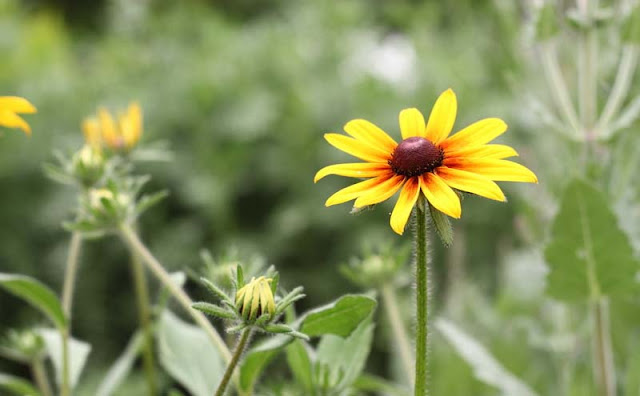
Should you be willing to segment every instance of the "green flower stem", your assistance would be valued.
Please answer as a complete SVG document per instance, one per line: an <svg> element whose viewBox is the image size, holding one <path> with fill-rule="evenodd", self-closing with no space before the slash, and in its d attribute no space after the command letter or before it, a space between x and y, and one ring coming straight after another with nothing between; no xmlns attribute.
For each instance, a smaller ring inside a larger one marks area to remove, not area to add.
<svg viewBox="0 0 640 396"><path fill-rule="evenodd" d="M61 329L62 347L62 378L60 390L60 396L66 396L70 395L70 381L69 342L71 327L72 312L73 294L75 286L76 276L79 263L79 258L82 241L82 235L78 232L73 232L71 237L64 279L62 295L62 305L67 321L67 328Z"/></svg>
<svg viewBox="0 0 640 396"><path fill-rule="evenodd" d="M425 206L421 197L414 210L414 214L416 219L415 236L416 258L416 316L417 320L416 329L416 362L415 385L415 396L427 396L428 364L428 278L427 232L428 232Z"/></svg>
<svg viewBox="0 0 640 396"><path fill-rule="evenodd" d="M223 396L226 389L229 381L232 376L236 366L246 347L251 335L251 329L252 328L248 327L244 329L238 342L232 358L228 365L221 382L218 387L215 393L215 396Z"/></svg>
<svg viewBox="0 0 640 396"><path fill-rule="evenodd" d="M616 396L616 384L615 371L611 341L609 318L609 312L608 299L601 297L591 301L592 327L593 334L592 339L594 374L598 388L598 394L601 396Z"/></svg>
<svg viewBox="0 0 640 396"><path fill-rule="evenodd" d="M51 386L47 377L46 372L42 358L35 358L31 363L31 369L34 380L38 388L43 396L52 396L53 394Z"/></svg>
<svg viewBox="0 0 640 396"><path fill-rule="evenodd" d="M381 287L381 291L384 307L390 323L394 338L394 340L397 344L399 353L404 370L407 376L408 382L412 386L414 382L414 372L413 359L409 339L407 335L399 309L394 289L392 285L387 283Z"/></svg>
<svg viewBox="0 0 640 396"><path fill-rule="evenodd" d="M149 394L151 396L157 395L156 377L155 373L153 334L151 324L151 316L149 298L149 294L146 276L143 265L138 254L132 252L131 257L131 266L135 287L137 305L140 324L144 335L143 358L143 363Z"/></svg>
<svg viewBox="0 0 640 396"><path fill-rule="evenodd" d="M597 101L598 33L595 26L592 24L582 31L578 39L578 96L579 112L584 134L584 138L589 141L593 138L595 122L597 118ZM598 8L598 0L582 0L577 3L579 11L583 19L591 23L595 10Z"/></svg>
<svg viewBox="0 0 640 396"><path fill-rule="evenodd" d="M147 265L149 269L169 291L172 295L193 319L205 332L219 351L226 362L230 362L232 357L226 345L216 330L202 313L196 310L191 308L193 302L189 296L179 287L173 282L169 274L143 243L133 229L127 224L122 224L119 229L121 237L132 252L138 255Z"/></svg>

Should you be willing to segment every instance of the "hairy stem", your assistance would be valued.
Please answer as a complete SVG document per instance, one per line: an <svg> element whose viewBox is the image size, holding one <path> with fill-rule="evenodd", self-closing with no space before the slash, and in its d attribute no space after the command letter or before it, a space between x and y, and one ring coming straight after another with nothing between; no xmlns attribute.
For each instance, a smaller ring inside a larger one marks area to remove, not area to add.
<svg viewBox="0 0 640 396"><path fill-rule="evenodd" d="M135 286L136 298L138 309L139 322L144 335L143 360L145 375L150 396L155 396L157 392L153 347L153 335L151 325L151 313L149 299L149 294L146 276L143 265L138 254L132 252L131 257L131 268Z"/></svg>
<svg viewBox="0 0 640 396"><path fill-rule="evenodd" d="M48 379L43 361L41 358L35 358L31 363L31 369L34 380L38 388L43 396L52 396L53 394L51 386Z"/></svg>
<svg viewBox="0 0 640 396"><path fill-rule="evenodd" d="M62 346L62 378L60 390L61 396L66 396L70 395L70 382L69 341L71 328L73 295L79 262L79 258L82 240L82 235L78 232L73 232L71 237L66 266L62 295L62 302L63 308L67 321L67 327L61 330Z"/></svg>
<svg viewBox="0 0 640 396"><path fill-rule="evenodd" d="M397 343L399 355L405 372L406 373L409 384L413 385L414 379L414 375L413 358L411 350L410 342L403 323L393 286L389 284L384 284L381 289L381 293L383 298L383 303L390 323L394 338L394 341Z"/></svg>
<svg viewBox="0 0 640 396"><path fill-rule="evenodd" d="M205 332L219 351L226 362L231 361L231 353L218 333L204 315L190 306L194 303L189 296L179 287L173 282L169 274L143 243L135 232L127 223L120 226L120 235L126 244L132 252L139 255L143 262L147 264L148 268L169 291L178 302L193 319Z"/></svg>
<svg viewBox="0 0 640 396"><path fill-rule="evenodd" d="M245 328L242 333L232 357L228 365L221 382L218 387L215 393L215 396L223 396L226 389L229 381L232 376L236 366L245 349L250 338L251 332L251 328Z"/></svg>
<svg viewBox="0 0 640 396"><path fill-rule="evenodd" d="M429 292L428 287L427 223L426 218L426 212L423 205L419 202L414 209L414 214L416 219L415 236L416 260L416 316L417 320L416 329L416 362L415 385L415 396L427 396L428 367L428 296Z"/></svg>

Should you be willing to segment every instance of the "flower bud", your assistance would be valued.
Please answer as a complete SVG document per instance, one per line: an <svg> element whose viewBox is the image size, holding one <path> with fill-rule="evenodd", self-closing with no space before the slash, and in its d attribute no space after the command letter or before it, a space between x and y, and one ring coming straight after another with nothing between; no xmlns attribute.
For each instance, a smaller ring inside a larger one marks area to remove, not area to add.
<svg viewBox="0 0 640 396"><path fill-rule="evenodd" d="M257 318L266 313L272 316L276 309L273 293L271 289L272 278L266 278L262 276L258 278L252 278L252 280L237 291L236 296L236 305L241 314L246 318L253 319Z"/></svg>
<svg viewBox="0 0 640 396"><path fill-rule="evenodd" d="M100 180L104 173L104 158L101 151L98 147L87 144L74 154L72 161L72 173L76 180L86 187L90 187Z"/></svg>

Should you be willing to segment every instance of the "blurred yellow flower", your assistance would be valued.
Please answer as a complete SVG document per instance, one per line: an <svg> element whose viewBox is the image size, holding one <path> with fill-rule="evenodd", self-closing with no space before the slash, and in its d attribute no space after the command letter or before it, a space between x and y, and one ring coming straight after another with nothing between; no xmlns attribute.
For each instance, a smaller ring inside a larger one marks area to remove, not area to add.
<svg viewBox="0 0 640 396"><path fill-rule="evenodd" d="M31 135L31 129L27 122L18 115L22 113L27 114L35 113L36 109L30 102L23 98L12 96L0 96L0 126L3 126L11 128L21 128L27 135Z"/></svg>
<svg viewBox="0 0 640 396"><path fill-rule="evenodd" d="M236 304L243 316L251 319L260 317L264 313L274 314L276 308L273 293L270 285L273 279L262 276L258 278L252 278L252 280L237 291L236 296Z"/></svg>
<svg viewBox="0 0 640 396"><path fill-rule="evenodd" d="M99 108L97 116L88 118L83 121L82 127L86 142L91 146L95 148L101 148L105 147L116 152L128 152L136 146L140 139L142 134L143 124L142 110L137 102L133 102L129 106L126 112L119 115L116 121L107 109L103 108Z"/></svg>
<svg viewBox="0 0 640 396"><path fill-rule="evenodd" d="M451 88L440 95L433 108L427 122L419 110L412 108L402 110L399 115L400 130L403 139L399 144L382 130L370 122L360 119L352 120L343 128L350 137L334 133L324 134L325 139L333 146L366 162L329 165L316 173L314 183L330 174L368 179L340 190L327 199L326 207L355 199L354 208L360 208L387 200L400 190L400 195L391 215L390 222L392 229L399 234L403 233L412 209L421 194L438 210L454 218L461 217L461 202L454 189L471 193L498 201L507 200L500 188L494 181L537 182L535 174L525 167L504 159L518 155L514 149L505 145L488 143L506 131L507 124L499 118L487 118L474 123L449 137L455 121L457 110L457 98Z"/></svg>

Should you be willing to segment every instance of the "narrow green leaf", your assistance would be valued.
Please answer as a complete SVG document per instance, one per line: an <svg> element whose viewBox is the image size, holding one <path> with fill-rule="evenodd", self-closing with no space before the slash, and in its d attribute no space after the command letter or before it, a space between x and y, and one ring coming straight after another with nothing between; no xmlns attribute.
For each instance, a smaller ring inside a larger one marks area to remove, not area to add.
<svg viewBox="0 0 640 396"><path fill-rule="evenodd" d="M435 208L429 203L429 210L431 217L433 223L439 237L445 247L449 247L453 242L453 229L449 217Z"/></svg>
<svg viewBox="0 0 640 396"><path fill-rule="evenodd" d="M550 267L548 278L547 291L552 297L563 300L573 300L586 299L596 294L613 295L622 295L638 288L635 276L640 266L633 256L633 252L627 236L621 230L605 195L584 181L576 180L569 184L562 197L560 209L553 223L551 240L545 251L545 257Z"/></svg>
<svg viewBox="0 0 640 396"><path fill-rule="evenodd" d="M446 319L438 318L435 324L436 329L441 333L454 348L457 352L473 369L475 377L480 381L499 389L502 395L535 396L536 394L531 388L504 368L490 353L487 349L474 339L465 333L454 324Z"/></svg>
<svg viewBox="0 0 640 396"><path fill-rule="evenodd" d="M88 356L91 350L90 344L70 337L69 342L69 376L71 389L75 388L76 385L84 368ZM56 383L60 385L62 381L62 338L60 332L53 329L47 328L40 328L38 332L44 341L46 350L55 370Z"/></svg>
<svg viewBox="0 0 640 396"><path fill-rule="evenodd" d="M192 308L200 311L208 315L224 319L234 319L236 314L216 305L204 302L197 302L192 304Z"/></svg>
<svg viewBox="0 0 640 396"><path fill-rule="evenodd" d="M333 390L338 391L343 390L351 386L360 375L365 365L370 350L373 334L374 326L370 320L363 320L358 326L347 338L338 337L332 334L323 335L317 348L317 361L319 365L325 365L330 372L328 378L339 378L338 384L334 384Z"/></svg>
<svg viewBox="0 0 640 396"><path fill-rule="evenodd" d="M204 286L215 296L221 300L225 300L233 304L233 300L223 291L206 278L201 278L201 281Z"/></svg>
<svg viewBox="0 0 640 396"><path fill-rule="evenodd" d="M327 334L334 334L343 337L347 337L364 319L368 317L377 305L376 301L372 298L364 295L346 295L331 303L307 312L300 320L301 322L300 331L309 336L317 336Z"/></svg>
<svg viewBox="0 0 640 396"><path fill-rule="evenodd" d="M296 381L302 385L308 394L312 394L312 372L311 359L309 355L309 351L307 350L306 343L300 340L297 340L286 347L286 354L288 365Z"/></svg>
<svg viewBox="0 0 640 396"><path fill-rule="evenodd" d="M42 283L30 277L19 275L0 273L0 286L12 294L24 300L43 312L59 329L67 327L67 320L58 298L54 292Z"/></svg>
<svg viewBox="0 0 640 396"><path fill-rule="evenodd" d="M3 389L12 394L20 396L40 396L41 394L31 383L19 377L14 376L2 373L0 373L0 389Z"/></svg>
<svg viewBox="0 0 640 396"><path fill-rule="evenodd" d="M211 343L205 332L198 327L184 322L169 311L164 311L160 318L157 333L157 339L160 363L165 370L194 396L208 396L212 395L220 382L225 368L224 363L217 350Z"/></svg>
<svg viewBox="0 0 640 396"><path fill-rule="evenodd" d="M269 324L264 327L265 330L269 332L276 333L289 333L293 331L293 330L290 326L283 324Z"/></svg>
<svg viewBox="0 0 640 396"><path fill-rule="evenodd" d="M157 204L169 195L168 191L164 190L152 194L141 197L136 206L136 215L140 215L152 207Z"/></svg>
<svg viewBox="0 0 640 396"><path fill-rule="evenodd" d="M280 273L276 272L272 279L274 280L271 283L271 289L273 296L276 296L276 293L279 281L279 274Z"/></svg>
<svg viewBox="0 0 640 396"><path fill-rule="evenodd" d="M117 390L131 370L135 361L139 354L143 344L144 338L141 332L136 332L131 338L124 351L113 364L109 369L107 373L98 387L96 392L96 396L110 396Z"/></svg>

